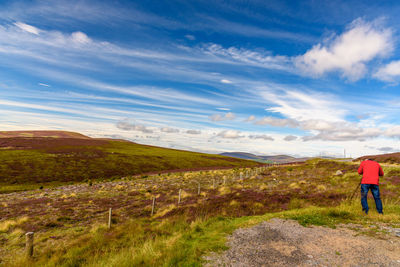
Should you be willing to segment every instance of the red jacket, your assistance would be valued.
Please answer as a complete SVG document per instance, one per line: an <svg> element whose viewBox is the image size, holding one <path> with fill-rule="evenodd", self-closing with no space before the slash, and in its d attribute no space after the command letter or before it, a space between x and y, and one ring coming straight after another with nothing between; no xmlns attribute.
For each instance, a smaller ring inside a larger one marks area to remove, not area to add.
<svg viewBox="0 0 400 267"><path fill-rule="evenodd" d="M379 183L379 176L383 176L385 174L384 173L379 163L376 162L371 160L364 160L360 165L358 169L358 173L363 175L363 177L361 183L364 184L371 184L378 185Z"/></svg>

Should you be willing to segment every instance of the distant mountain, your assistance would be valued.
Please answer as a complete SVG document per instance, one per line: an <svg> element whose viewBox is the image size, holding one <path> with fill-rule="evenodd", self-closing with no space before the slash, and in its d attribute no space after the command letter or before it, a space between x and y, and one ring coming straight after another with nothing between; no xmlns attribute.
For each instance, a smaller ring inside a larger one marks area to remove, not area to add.
<svg viewBox="0 0 400 267"><path fill-rule="evenodd" d="M286 155L282 155L266 156L255 155L251 153L241 152L224 152L226 153L221 153L220 155L237 158L251 160L267 163L283 163L290 162L303 161L308 159L310 158L297 158L290 156Z"/></svg>

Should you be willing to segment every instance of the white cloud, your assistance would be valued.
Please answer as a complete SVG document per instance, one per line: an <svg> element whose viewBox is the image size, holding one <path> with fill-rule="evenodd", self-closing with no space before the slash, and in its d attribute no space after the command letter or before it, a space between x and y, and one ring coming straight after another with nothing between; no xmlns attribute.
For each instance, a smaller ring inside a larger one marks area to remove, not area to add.
<svg viewBox="0 0 400 267"><path fill-rule="evenodd" d="M271 137L266 135L249 135L249 138L252 139L262 139L268 141L274 141L274 138Z"/></svg>
<svg viewBox="0 0 400 267"><path fill-rule="evenodd" d="M225 79L221 79L221 81L219 82L227 84L232 84L232 81Z"/></svg>
<svg viewBox="0 0 400 267"><path fill-rule="evenodd" d="M164 127L160 128L161 133L162 132L169 133L179 133L179 129L177 129L169 127Z"/></svg>
<svg viewBox="0 0 400 267"><path fill-rule="evenodd" d="M26 24L21 22L16 22L13 24L24 31L37 35L41 32L41 30L31 25Z"/></svg>
<svg viewBox="0 0 400 267"><path fill-rule="evenodd" d="M255 120L257 118L253 115L251 115L244 121L247 122L251 122Z"/></svg>
<svg viewBox="0 0 400 267"><path fill-rule="evenodd" d="M382 152L385 152L386 153L399 151L399 150L392 147L381 147L379 148L375 148L378 150Z"/></svg>
<svg viewBox="0 0 400 267"><path fill-rule="evenodd" d="M215 108L218 110L224 111L228 111L231 109L227 108Z"/></svg>
<svg viewBox="0 0 400 267"><path fill-rule="evenodd" d="M138 124L133 124L126 120L122 121L117 122L116 127L119 129L127 131L138 131L144 133L153 133L153 130L150 128L144 125Z"/></svg>
<svg viewBox="0 0 400 267"><path fill-rule="evenodd" d="M390 127L385 130L384 135L389 137L400 138L400 127L399 125L395 125Z"/></svg>
<svg viewBox="0 0 400 267"><path fill-rule="evenodd" d="M43 83L38 83L38 85L46 87L52 87L50 85Z"/></svg>
<svg viewBox="0 0 400 267"><path fill-rule="evenodd" d="M384 81L391 82L395 82L400 76L400 60L396 60L398 61L393 61L386 65L380 68L374 75L374 77Z"/></svg>
<svg viewBox="0 0 400 267"><path fill-rule="evenodd" d="M350 80L357 80L364 76L367 70L366 63L377 57L385 56L393 50L392 29L384 28L376 21L372 22L366 22L361 19L358 19L352 22L346 32L339 36L326 40L324 44L318 44L313 47L303 55L296 58L295 63L303 72L318 76L322 75L325 73L335 71L341 72L343 76Z"/></svg>
<svg viewBox="0 0 400 267"><path fill-rule="evenodd" d="M268 125L276 127L290 127L294 128L298 126L299 125L297 121L292 119L283 119L271 117L265 117L260 120L257 121L253 124L260 125Z"/></svg>
<svg viewBox="0 0 400 267"><path fill-rule="evenodd" d="M321 140L324 141L363 141L374 138L378 137L382 134L382 130L375 128L350 128L344 129L336 128L338 129L326 130L321 130L318 134L309 136L303 136L303 141Z"/></svg>
<svg viewBox="0 0 400 267"><path fill-rule="evenodd" d="M292 135L289 135L285 136L283 140L286 141L293 141L297 139L297 136Z"/></svg>
<svg viewBox="0 0 400 267"><path fill-rule="evenodd" d="M217 135L217 137L219 137L227 139L235 139L242 138L245 136L240 134L242 133L240 131L232 130L226 130L219 132Z"/></svg>
<svg viewBox="0 0 400 267"><path fill-rule="evenodd" d="M73 41L73 42L81 44L87 44L91 42L91 40L85 33L78 31L79 32L74 32L71 34L71 38Z"/></svg>
<svg viewBox="0 0 400 267"><path fill-rule="evenodd" d="M186 132L187 134L196 135L201 134L201 131L199 130L187 130Z"/></svg>
<svg viewBox="0 0 400 267"><path fill-rule="evenodd" d="M196 40L195 36L188 34L184 36L186 37L184 38L188 38L187 39L192 41Z"/></svg>
<svg viewBox="0 0 400 267"><path fill-rule="evenodd" d="M230 112L225 114L214 114L209 117L210 120L214 122L230 120L234 120L236 117L234 113Z"/></svg>

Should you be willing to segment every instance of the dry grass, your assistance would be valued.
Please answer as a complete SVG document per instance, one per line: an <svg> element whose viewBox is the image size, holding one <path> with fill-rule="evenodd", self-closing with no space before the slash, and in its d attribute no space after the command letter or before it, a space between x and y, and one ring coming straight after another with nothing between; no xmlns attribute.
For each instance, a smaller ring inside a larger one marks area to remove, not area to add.
<svg viewBox="0 0 400 267"><path fill-rule="evenodd" d="M14 256L23 253L24 238L23 232L34 230L36 239L36 254L32 264L54 266L86 266L179 265L186 264L194 266L201 264L201 255L212 250L223 249L226 234L236 228L275 216L296 219L305 225L314 224L333 226L338 223L364 223L377 222L385 224L393 224L400 223L400 183L394 175L382 178L381 192L383 197L385 216L379 216L372 211L374 206L370 198L371 212L367 219L362 216L359 201L346 200L359 182L358 176L353 174L356 165L327 161L311 161L304 165L293 166L290 171L285 167L271 167L251 179L238 180L239 173L248 171L241 169L163 174L140 179L128 179L90 185L73 185L51 190L47 189L9 195L0 195L2 206L0 217L4 218L0 223L0 259L8 265L21 266L26 262L16 260ZM114 213L112 230L106 229L108 207L113 207ZM150 217L152 196L157 196L155 215ZM182 188L181 204L177 205L178 190ZM202 195L197 195L197 181L201 184ZM344 175L339 177L332 175L338 170L344 171ZM392 173L396 174L396 167L390 167ZM224 175L226 184L222 185ZM216 189L212 186L214 178Z"/></svg>

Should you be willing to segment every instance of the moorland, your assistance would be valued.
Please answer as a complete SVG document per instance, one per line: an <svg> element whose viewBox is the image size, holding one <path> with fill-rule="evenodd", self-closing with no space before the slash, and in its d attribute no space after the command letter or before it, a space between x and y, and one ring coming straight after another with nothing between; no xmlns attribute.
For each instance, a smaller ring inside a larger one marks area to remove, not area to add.
<svg viewBox="0 0 400 267"><path fill-rule="evenodd" d="M53 148L17 147L2 149L6 156L2 158L3 169L13 176L11 165L4 165L4 158L11 159L9 152L20 153L18 158L27 165L37 157L45 157L61 169L68 165L58 158L57 151L63 151L61 158L75 166L67 172L73 176L60 185L38 187L42 182L52 181L52 175L57 173L56 169L33 187L0 194L0 266L201 266L206 263L205 256L212 252L225 251L227 236L236 229L251 226L272 218L292 219L304 226L319 225L334 228L341 224L360 225L359 234L385 239L388 233L379 229L383 227L400 228L400 166L393 164L383 164L385 176L381 181L381 191L385 213L382 217L373 210L373 200L369 199L371 211L367 217L362 214L358 196L351 198L361 178L356 172L359 162L343 162L338 160L314 159L301 163L275 166L269 165L260 166L257 162L234 160L224 157L156 148L121 141L95 140L109 143L62 146L59 150ZM110 178L103 173L97 178L89 172L88 176L79 176L88 172L79 169L88 166L101 171L108 166L103 158L114 159L115 154L122 157L115 161L115 169L131 168L132 173L121 172ZM33 257L26 257L25 244L25 232L35 231L35 247ZM33 184L26 172L16 172L14 178L21 188L26 184ZM205 167L211 167L205 163L214 162L214 170L198 170L197 160ZM94 150L102 151L101 157L88 157ZM111 228L107 227L110 207L112 211ZM123 159L133 165L116 165ZM41 167L45 174L47 161L43 161ZM140 157L144 157L142 165L136 165ZM91 160L105 163L98 166ZM144 175L134 175L142 172L151 172ZM157 157L148 151L156 151Z"/></svg>

